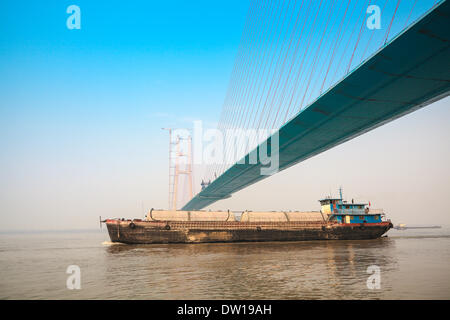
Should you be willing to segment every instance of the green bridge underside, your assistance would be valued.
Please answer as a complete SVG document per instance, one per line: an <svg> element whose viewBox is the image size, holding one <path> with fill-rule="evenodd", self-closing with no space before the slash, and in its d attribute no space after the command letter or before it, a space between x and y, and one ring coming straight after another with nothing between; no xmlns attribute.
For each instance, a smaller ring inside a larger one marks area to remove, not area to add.
<svg viewBox="0 0 450 320"><path fill-rule="evenodd" d="M279 167L280 171L393 120L414 111L449 95L450 91L450 1L445 1L399 35L353 71L341 81L296 115L279 130ZM196 210L201 209L219 200L227 198L233 193L242 189L267 177L260 173L262 163L248 164L249 155L246 155L246 164L235 164L226 171L184 206L182 210ZM251 152L258 152L259 147Z"/></svg>

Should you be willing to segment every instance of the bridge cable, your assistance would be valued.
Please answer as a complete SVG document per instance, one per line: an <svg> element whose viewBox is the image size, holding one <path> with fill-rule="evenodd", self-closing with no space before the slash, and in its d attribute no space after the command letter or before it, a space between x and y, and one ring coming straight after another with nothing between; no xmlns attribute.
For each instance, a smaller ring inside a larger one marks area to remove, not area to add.
<svg viewBox="0 0 450 320"><path fill-rule="evenodd" d="M321 0L317 11L314 17L310 32L309 32L307 40L307 44L305 48L304 53L302 56L302 58L294 83L292 90L292 94L289 96L291 97L289 102L287 106L288 106L283 122L285 123L288 114L294 98L296 95L297 90L299 87L298 85L303 76L303 72L305 58L308 56L308 52L311 44L312 39L316 25L318 15L320 11L322 4L322 0Z"/></svg>
<svg viewBox="0 0 450 320"><path fill-rule="evenodd" d="M284 26L284 25L286 21L287 12L289 12L289 8L291 3L291 0L289 0L288 4L286 8L286 13L284 17L283 22L281 26L280 33L280 39L283 32ZM242 116L240 120L236 125L237 129L241 128L243 119L247 117L247 114L242 114ZM288 33L288 27L287 29L283 39L281 48L280 49L280 54L282 52L286 38L286 36ZM240 138L242 139L239 139L238 145L242 146L243 144L241 143L243 137ZM279 60L276 64L277 67L279 64ZM274 74L276 74L276 68L274 71ZM247 112L248 114L248 109Z"/></svg>
<svg viewBox="0 0 450 320"><path fill-rule="evenodd" d="M280 121L281 119L281 115L286 108L288 103L284 103L287 95L286 92L290 90L288 88L291 82L289 82L292 72L296 63L300 59L297 59L298 55L298 51L300 47L301 41L303 39L303 35L305 28L306 23L309 17L309 12L310 12L309 8L311 4L311 0L308 5L307 13L299 36L292 56L292 62L291 60L289 71L284 83L283 88L279 102L279 106L272 125L272 128L278 128L278 124L276 127L276 121L278 117L278 114L280 114ZM283 111L280 113L281 109Z"/></svg>
<svg viewBox="0 0 450 320"><path fill-rule="evenodd" d="M254 17L257 17L258 11L257 9L258 5L258 1L255 0L253 8L250 4L248 15L248 18L243 30L241 38L241 46L238 52L235 62L236 66L237 66L235 76L229 86L233 89L231 89L228 96L226 97L224 109L226 109L224 117L219 123L218 128L222 128L227 125L230 118L234 116L234 111L231 107L233 100L238 88L240 82L247 58L245 54L245 47L248 46L248 42L252 32L256 29L252 27L258 20ZM210 164L205 178L211 178L214 164Z"/></svg>
<svg viewBox="0 0 450 320"><path fill-rule="evenodd" d="M397 10L401 1L402 0L398 0L397 3L394 13L392 17L391 21L387 30L385 39L384 43L385 45L387 41L389 36L390 30L392 26L392 24L394 20Z"/></svg>
<svg viewBox="0 0 450 320"><path fill-rule="evenodd" d="M236 108L235 114L233 119L228 123L227 129L233 129L238 118L239 118L240 108ZM226 163L224 164L218 164L216 168L217 170L220 165L226 165L224 166L228 165ZM225 151L224 149L224 154L227 154L228 150L227 148ZM274 10L268 10L268 12L272 12ZM220 174L222 170L219 170L219 174ZM251 54L248 55L251 56ZM263 14L262 16L264 16ZM236 99L238 99L237 97ZM235 102L234 104L236 104ZM228 146L227 147L228 149Z"/></svg>

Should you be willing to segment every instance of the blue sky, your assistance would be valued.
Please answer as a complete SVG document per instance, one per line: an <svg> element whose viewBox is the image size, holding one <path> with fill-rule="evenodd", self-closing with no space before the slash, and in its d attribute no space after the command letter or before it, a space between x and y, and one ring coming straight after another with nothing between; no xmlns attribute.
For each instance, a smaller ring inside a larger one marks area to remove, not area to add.
<svg viewBox="0 0 450 320"><path fill-rule="evenodd" d="M120 177L113 181L114 176L145 177L145 183L153 183L148 174L162 173L158 181L166 194L166 166L167 134L160 127L189 127L192 119L201 119L208 123L218 120L248 8L248 1L229 1L218 3L207 1L178 1L166 2L138 1L2 1L0 5L0 162L2 213L17 216L36 208L36 217L55 214L69 206L78 205L78 210L89 210L93 205L80 208L80 202L92 202L82 190L102 191L105 184L112 188L126 183ZM75 3L81 8L81 30L69 30L66 26L66 7ZM135 176L127 171L137 167ZM77 200L66 201L81 193ZM143 196L138 196L139 208Z"/></svg>
<svg viewBox="0 0 450 320"><path fill-rule="evenodd" d="M0 7L0 215L10 218L3 223L2 229L91 227L99 216L140 216L144 207L164 207L167 197L167 134L160 127L190 127L194 119L204 120L205 125L213 126L219 119L250 1L31 1L2 0ZM81 9L81 30L69 30L66 26L66 7L76 3ZM23 222L22 217L41 218L43 223ZM418 16L425 6L418 6L413 16ZM388 3L393 9L395 0ZM398 14L406 15L406 9Z"/></svg>
<svg viewBox="0 0 450 320"><path fill-rule="evenodd" d="M181 116L200 116L215 119L220 109L240 36L248 4L244 1L231 1L212 6L210 1L157 3L145 1L140 2L108 1L78 1L82 16L82 30L70 30L66 29L67 6L73 3L68 1L35 2L1 1L0 69L2 73L2 112L11 118L42 117L44 121L52 122L60 117L70 117L70 122L81 121L88 125L96 117L105 117L105 120L156 114L162 115L172 113Z"/></svg>

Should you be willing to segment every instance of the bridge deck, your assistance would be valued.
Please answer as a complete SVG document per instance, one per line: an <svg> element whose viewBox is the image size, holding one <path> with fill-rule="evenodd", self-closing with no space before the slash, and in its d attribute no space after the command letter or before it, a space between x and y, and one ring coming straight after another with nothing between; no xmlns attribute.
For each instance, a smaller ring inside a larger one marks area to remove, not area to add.
<svg viewBox="0 0 450 320"><path fill-rule="evenodd" d="M393 120L423 107L448 95L450 90L450 2L447 0L432 10L421 19L400 34L350 73L346 77L286 123L279 131L279 171L284 169ZM236 164L231 167L185 205L182 209L187 210L201 209L221 199L225 199L233 193L267 177L260 174L262 163L248 164L249 155L246 155L246 164ZM259 147L251 152L258 152Z"/></svg>

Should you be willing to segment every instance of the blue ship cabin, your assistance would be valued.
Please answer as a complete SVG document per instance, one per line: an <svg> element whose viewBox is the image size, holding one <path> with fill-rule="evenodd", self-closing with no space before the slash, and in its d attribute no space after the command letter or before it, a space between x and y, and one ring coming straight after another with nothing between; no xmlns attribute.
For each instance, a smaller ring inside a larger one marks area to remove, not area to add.
<svg viewBox="0 0 450 320"><path fill-rule="evenodd" d="M350 203L343 201L341 195L341 198L333 198L329 197L319 200L321 207L321 213L328 215L328 220L333 221L340 223L377 223L382 222L381 215L382 217L382 210L378 210L372 211L368 208L366 203L354 203L354 200Z"/></svg>
<svg viewBox="0 0 450 320"><path fill-rule="evenodd" d="M353 214L333 214L329 216L329 220L331 221L335 221L339 223L359 223L357 224L366 223L378 223L382 222L381 218L381 214L367 214L365 213L361 215Z"/></svg>

